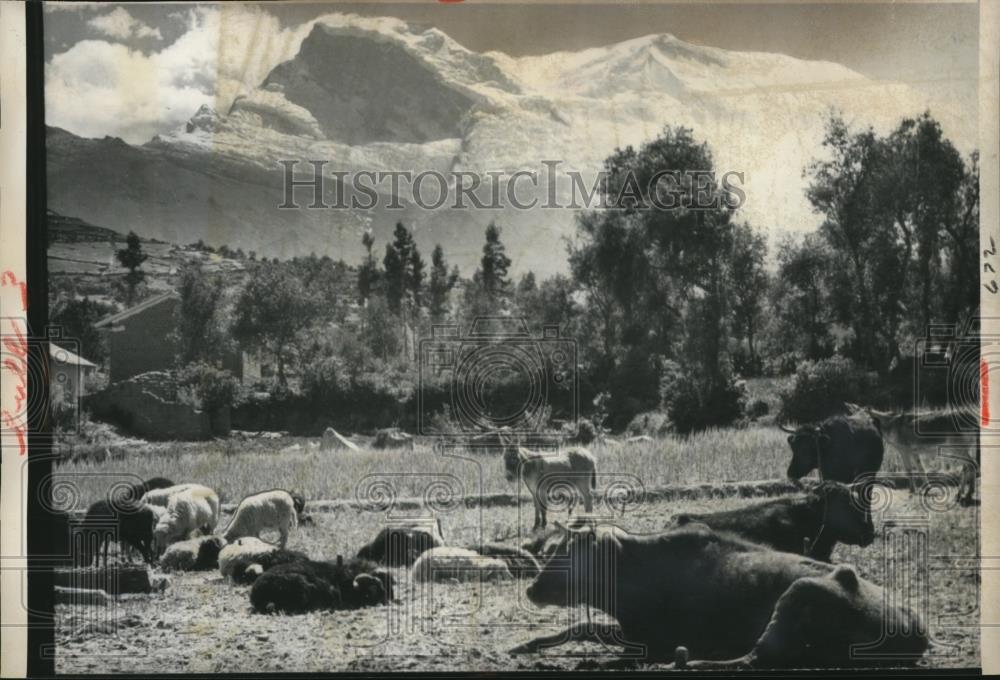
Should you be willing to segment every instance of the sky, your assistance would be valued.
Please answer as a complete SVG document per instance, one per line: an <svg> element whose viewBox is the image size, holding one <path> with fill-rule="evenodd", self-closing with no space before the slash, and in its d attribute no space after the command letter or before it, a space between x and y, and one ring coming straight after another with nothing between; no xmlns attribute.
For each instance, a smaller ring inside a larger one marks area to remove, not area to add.
<svg viewBox="0 0 1000 680"><path fill-rule="evenodd" d="M47 123L87 137L118 136L131 143L142 143L185 122L203 104L230 100L239 90L258 85L275 65L293 56L314 18L334 11L393 16L439 28L469 49L521 56L600 46L654 33L670 33L687 42L739 51L780 52L797 58L838 62L871 78L905 82L934 98L958 103L975 115L978 56L978 6L967 3L936 5L899 2L878 4L672 4L635 2L624 4L403 3L213 4L171 3L49 3L45 15Z"/></svg>

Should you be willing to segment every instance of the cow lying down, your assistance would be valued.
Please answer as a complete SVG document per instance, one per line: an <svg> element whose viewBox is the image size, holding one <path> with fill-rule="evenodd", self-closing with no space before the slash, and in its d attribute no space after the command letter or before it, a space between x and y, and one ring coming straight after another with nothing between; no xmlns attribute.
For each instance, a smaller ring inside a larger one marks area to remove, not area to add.
<svg viewBox="0 0 1000 680"><path fill-rule="evenodd" d="M809 492L767 501L728 511L699 514L681 514L674 518L675 527L698 521L706 524L714 530L732 532L748 540L786 552L802 552L815 559L829 562L833 549L838 541L851 545L868 546L874 541L874 528L868 503L860 491L836 482L825 482Z"/></svg>
<svg viewBox="0 0 1000 680"><path fill-rule="evenodd" d="M300 613L322 609L353 609L387 603L393 599L394 579L390 574L373 563L355 558L346 562L339 555L336 562L307 560L295 561L273 567L257 578L250 592L250 600L254 610L260 613Z"/></svg>
<svg viewBox="0 0 1000 680"><path fill-rule="evenodd" d="M563 543L527 590L528 599L537 605L575 606L584 604L598 608L617 619L618 625L576 626L558 635L538 638L514 649L513 653L531 652L575 639L595 638L604 643L635 648L644 662L666 662L677 659L680 667L771 668L913 665L929 647L926 630L916 614L907 607L893 604L882 588L859 577L852 567L831 565L793 554L774 551L727 534L714 532L703 524L694 523L654 535L634 535L617 528L578 526L566 529ZM885 630L900 632L882 639Z"/></svg>

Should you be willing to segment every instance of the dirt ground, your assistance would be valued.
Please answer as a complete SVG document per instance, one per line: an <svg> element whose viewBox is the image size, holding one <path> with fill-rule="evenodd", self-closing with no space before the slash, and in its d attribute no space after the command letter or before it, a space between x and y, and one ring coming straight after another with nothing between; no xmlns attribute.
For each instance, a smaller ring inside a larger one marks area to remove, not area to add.
<svg viewBox="0 0 1000 680"><path fill-rule="evenodd" d="M232 586L214 572L169 574L169 587L161 593L123 597L110 607L57 606L57 671L61 673L121 672L144 673L302 671L462 671L565 670L592 668L613 658L615 650L588 643L574 643L532 655L510 656L509 649L531 638L557 632L587 616L583 609L539 608L526 601L525 582L420 585L411 583L406 569L395 569L398 602L388 606L345 612L318 612L297 616L268 616L251 613L247 587ZM909 601L923 613L934 642L920 666L942 668L974 668L979 666L979 578L975 556L978 552L978 508L963 508L893 491L877 518L886 538L865 549L839 545L833 561L854 564L864 577L884 585L912 588L926 580L929 597ZM372 513L336 512L314 515L316 524L300 528L288 546L330 560L338 553L352 554L386 519ZM531 509L493 508L485 516L457 514L445 521L445 537L468 539L479 525L483 541L504 538L515 544L521 537L500 534L518 525L525 535ZM659 531L674 513L739 507L753 500L714 499L679 503L652 502L616 520L622 527L639 532ZM927 543L894 540L900 533L915 532L929 537Z"/></svg>

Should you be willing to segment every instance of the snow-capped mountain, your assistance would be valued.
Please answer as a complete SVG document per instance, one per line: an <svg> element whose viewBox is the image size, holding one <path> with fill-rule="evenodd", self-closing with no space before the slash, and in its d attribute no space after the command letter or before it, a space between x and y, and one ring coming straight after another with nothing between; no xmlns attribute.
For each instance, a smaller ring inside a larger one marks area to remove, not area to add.
<svg viewBox="0 0 1000 680"><path fill-rule="evenodd" d="M202 106L186 124L139 147L115 139L85 140L55 129L49 137L49 203L53 209L109 227L183 244L199 239L283 257L313 252L356 261L361 255L360 233L370 227L383 242L398 219L413 227L418 243L427 250L441 242L452 260L468 273L477 263L484 225L497 219L517 269L549 273L565 269L563 238L573 235L573 210L422 210L400 189L401 210L337 210L279 210L283 188L279 159L325 160L327 171L467 171L477 173L541 169L543 161L561 160L560 169L594 174L614 147L639 144L656 136L666 124L689 126L712 147L718 171L744 172L744 218L771 232L809 230L819 222L804 199L803 167L821 152L822 121L831 108L843 111L848 120L884 129L927 108L926 102L906 85L872 81L838 64L803 61L779 54L734 52L689 44L663 33L604 47L518 58L495 52L476 54L438 30L397 20L336 14L319 18L304 32L296 57L274 67L262 82L214 108ZM963 152L974 146L975 122L952 110L932 110Z"/></svg>

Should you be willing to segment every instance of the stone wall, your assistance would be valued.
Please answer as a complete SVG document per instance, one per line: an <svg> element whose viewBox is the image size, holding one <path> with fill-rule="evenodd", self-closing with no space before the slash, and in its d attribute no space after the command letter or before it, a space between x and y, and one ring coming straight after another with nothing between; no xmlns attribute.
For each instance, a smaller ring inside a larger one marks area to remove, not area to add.
<svg viewBox="0 0 1000 680"><path fill-rule="evenodd" d="M113 423L140 437L152 440L203 440L227 435L229 431L229 416L228 408L212 416L178 400L176 385L171 375L165 372L150 372L135 376L128 380L112 384L104 390L84 398L84 405L95 418Z"/></svg>

